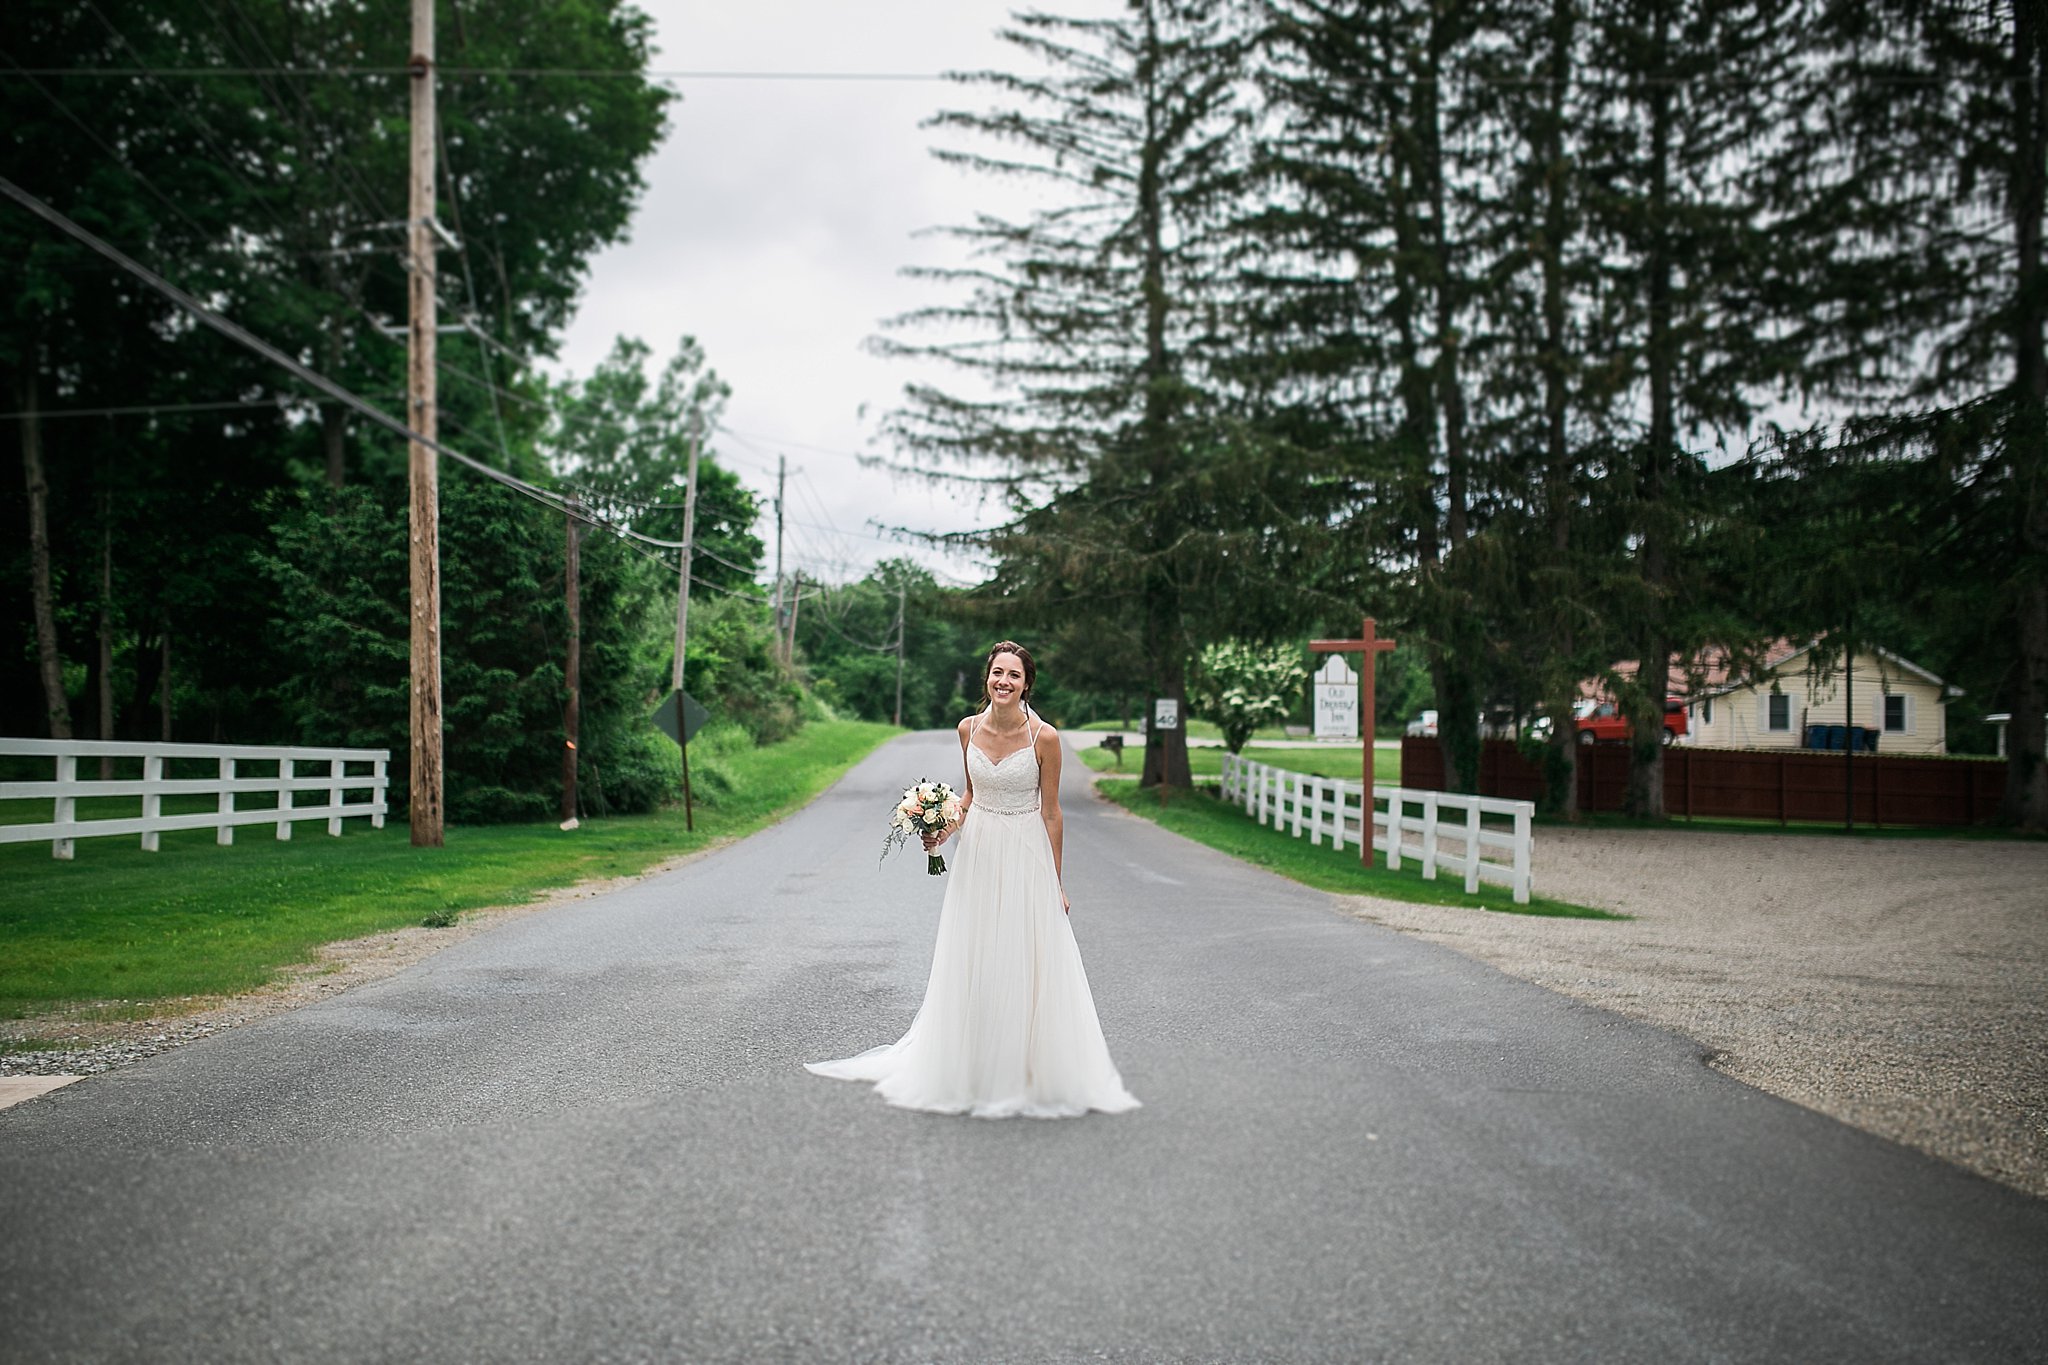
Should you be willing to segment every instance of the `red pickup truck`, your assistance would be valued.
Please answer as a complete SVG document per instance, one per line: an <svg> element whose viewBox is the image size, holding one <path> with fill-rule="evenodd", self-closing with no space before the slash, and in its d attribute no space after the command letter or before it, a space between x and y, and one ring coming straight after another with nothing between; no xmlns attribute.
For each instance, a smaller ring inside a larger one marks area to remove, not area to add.
<svg viewBox="0 0 2048 1365"><path fill-rule="evenodd" d="M1602 702L1576 720L1578 742L1583 745L1606 741L1621 742L1630 739L1630 723L1613 702ZM1667 745L1690 732L1686 706L1681 698L1667 698L1664 709L1662 740Z"/></svg>

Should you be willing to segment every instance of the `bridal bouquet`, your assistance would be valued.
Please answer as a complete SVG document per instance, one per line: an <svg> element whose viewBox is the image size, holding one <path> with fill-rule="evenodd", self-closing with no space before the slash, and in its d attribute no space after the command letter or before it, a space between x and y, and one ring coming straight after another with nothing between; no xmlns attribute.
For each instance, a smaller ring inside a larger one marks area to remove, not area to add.
<svg viewBox="0 0 2048 1365"><path fill-rule="evenodd" d="M941 832L960 819L960 802L958 796L945 782L922 781L906 790L893 812L883 856L912 838L921 839L924 834ZM928 875L939 875L946 870L944 859L936 854L928 854Z"/></svg>

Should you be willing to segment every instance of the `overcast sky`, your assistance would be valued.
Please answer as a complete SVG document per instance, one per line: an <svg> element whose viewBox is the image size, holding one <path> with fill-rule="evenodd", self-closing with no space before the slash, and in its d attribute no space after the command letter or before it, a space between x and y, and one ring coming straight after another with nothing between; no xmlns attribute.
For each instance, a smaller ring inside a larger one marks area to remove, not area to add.
<svg viewBox="0 0 2048 1365"><path fill-rule="evenodd" d="M943 107L979 107L982 93L938 80L864 81L683 78L666 140L645 166L646 189L627 243L598 257L561 359L574 374L588 374L621 333L641 337L664 362L683 333L696 336L733 393L714 453L764 498L763 538L772 544L773 524L766 511L778 455L787 455L791 472L787 509L789 566L836 582L859 576L878 558L907 554L959 583L985 576L976 561L885 538L878 525L954 531L984 524L995 512L857 463L915 367L869 355L862 347L883 319L945 296L900 277L904 265L936 259L942 245L912 237L918 230L966 221L978 207L1013 204L1013 191L941 165L928 154L933 138L919 123ZM656 23L657 71L924 74L1017 65L1011 49L994 36L1011 6L982 0L639 0ZM1062 13L1110 12L1118 0L1059 5Z"/></svg>

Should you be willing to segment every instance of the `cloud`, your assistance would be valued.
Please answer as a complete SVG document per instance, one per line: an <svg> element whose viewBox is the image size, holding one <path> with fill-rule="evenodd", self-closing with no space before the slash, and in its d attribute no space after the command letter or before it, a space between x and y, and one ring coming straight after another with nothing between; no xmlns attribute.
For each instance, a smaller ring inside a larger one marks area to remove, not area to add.
<svg viewBox="0 0 2048 1365"><path fill-rule="evenodd" d="M967 221L981 208L1015 203L1015 190L963 175L929 157L932 135L918 124L941 108L978 103L979 93L951 83L684 79L667 141L645 167L648 186L629 241L598 257L562 354L569 370L587 374L621 333L641 336L663 357L683 333L696 336L734 393L717 451L759 495L772 496L777 453L801 470L803 505L811 506L800 552L812 574L857 575L877 559L907 554L957 578L979 578L984 570L970 559L877 539L875 523L953 532L987 524L996 513L859 464L881 415L896 403L914 367L868 355L861 347L886 318L941 297L899 274L908 263L938 259L944 243L914 237L921 229ZM1014 64L993 31L1008 18L1007 5L897 0L752 0L744 6L663 0L642 5L656 20L659 71L934 73Z"/></svg>

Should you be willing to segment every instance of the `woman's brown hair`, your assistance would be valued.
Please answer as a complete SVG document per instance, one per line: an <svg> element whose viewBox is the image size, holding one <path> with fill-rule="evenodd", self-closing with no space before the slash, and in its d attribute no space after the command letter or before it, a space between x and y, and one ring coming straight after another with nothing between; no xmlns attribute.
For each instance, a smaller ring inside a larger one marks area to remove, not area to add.
<svg viewBox="0 0 2048 1365"><path fill-rule="evenodd" d="M987 653L982 673L983 684L981 701L984 708L993 703L988 691L988 677L996 657L1002 653L1014 654L1020 661L1024 675L1024 686L1019 701L1028 702L1035 687L1036 668L1030 652L1019 643L1008 640L998 641Z"/></svg>

